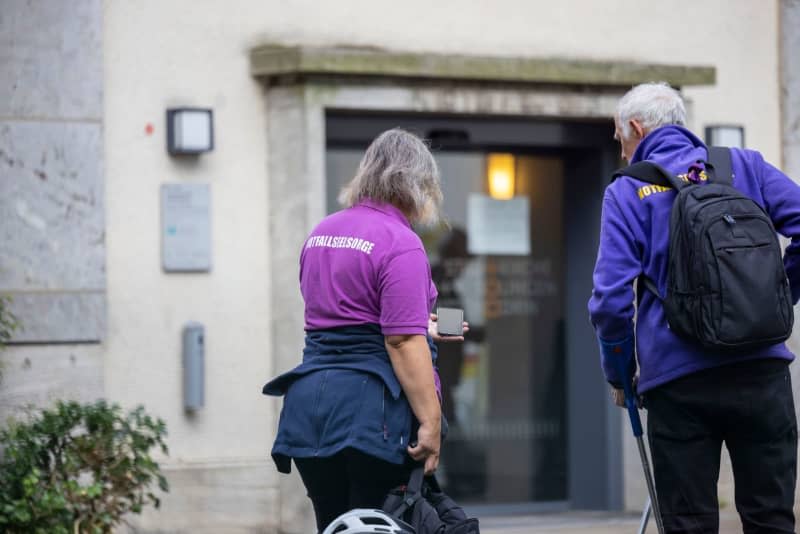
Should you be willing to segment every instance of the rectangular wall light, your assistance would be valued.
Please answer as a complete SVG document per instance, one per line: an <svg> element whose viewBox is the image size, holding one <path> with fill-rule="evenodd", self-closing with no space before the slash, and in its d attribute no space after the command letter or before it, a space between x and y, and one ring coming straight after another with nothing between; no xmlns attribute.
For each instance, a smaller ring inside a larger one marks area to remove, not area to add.
<svg viewBox="0 0 800 534"><path fill-rule="evenodd" d="M744 148L744 127L737 125L710 125L705 128L705 141L708 146L718 146L738 148Z"/></svg>
<svg viewBox="0 0 800 534"><path fill-rule="evenodd" d="M203 108L184 108L167 109L167 149L170 154L177 155L198 154L212 150L214 145L213 124L213 114L211 109Z"/></svg>

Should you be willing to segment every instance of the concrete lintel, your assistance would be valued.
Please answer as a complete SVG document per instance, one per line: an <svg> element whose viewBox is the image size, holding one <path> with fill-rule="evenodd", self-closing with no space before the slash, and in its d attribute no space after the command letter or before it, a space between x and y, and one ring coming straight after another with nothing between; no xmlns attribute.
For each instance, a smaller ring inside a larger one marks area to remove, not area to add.
<svg viewBox="0 0 800 534"><path fill-rule="evenodd" d="M471 56L398 52L370 48L338 48L292 47L273 45L262 45L251 50L251 75L273 81L288 76L330 75L339 76L363 76L515 83L540 83L612 86L627 86L649 81L664 80L675 86L700 85L713 85L716 81L716 68L711 66L651 64L628 61L604 61L551 58Z"/></svg>

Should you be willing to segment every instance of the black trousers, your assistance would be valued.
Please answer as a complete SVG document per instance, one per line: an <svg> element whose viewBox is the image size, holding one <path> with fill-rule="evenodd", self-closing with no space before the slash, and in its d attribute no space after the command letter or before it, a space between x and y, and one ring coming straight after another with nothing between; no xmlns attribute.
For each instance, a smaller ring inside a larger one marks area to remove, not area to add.
<svg viewBox="0 0 800 534"><path fill-rule="evenodd" d="M720 465L721 446L724 441L730 455L734 477L736 507L742 521L744 534L771 533L794 533L795 521L793 511L797 462L797 428L788 362L776 360L761 360L728 365L695 373L646 392L645 399L648 412L648 429L657 493L666 532L696 534L717 533L719 528L717 487Z"/></svg>
<svg viewBox="0 0 800 534"><path fill-rule="evenodd" d="M295 458L294 460L313 505L318 531L322 532L336 517L354 508L366 508L379 509L390 490L408 482L411 470L410 466L393 464L353 449L346 449L333 456L324 458Z"/></svg>

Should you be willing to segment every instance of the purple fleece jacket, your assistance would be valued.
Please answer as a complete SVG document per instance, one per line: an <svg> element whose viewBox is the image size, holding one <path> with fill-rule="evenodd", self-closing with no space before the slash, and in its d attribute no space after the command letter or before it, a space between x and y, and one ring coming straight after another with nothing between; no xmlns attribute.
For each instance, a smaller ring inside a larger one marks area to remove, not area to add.
<svg viewBox="0 0 800 534"><path fill-rule="evenodd" d="M591 319L601 342L617 342L634 336L634 302L633 281L642 273L655 282L662 296L666 293L669 223L675 191L625 176L616 180L606 188L603 201L599 249L593 278L594 288L588 305ZM717 354L705 351L698 345L677 336L668 328L662 304L650 291L644 291L641 299L635 334L639 373L638 389L640 393L693 372L739 361L767 358L793 360L794 356L783 343L735 356ZM792 240L785 251L784 260L795 304L800 296L800 186L764 160L760 153L752 150L731 149L735 187L763 207L771 218L777 231ZM630 163L647 160L657 163L677 175L685 174L694 162L707 159L707 148L693 133L679 126L664 126L648 134L637 147ZM621 382L613 365L601 355L601 361L607 380L612 383Z"/></svg>

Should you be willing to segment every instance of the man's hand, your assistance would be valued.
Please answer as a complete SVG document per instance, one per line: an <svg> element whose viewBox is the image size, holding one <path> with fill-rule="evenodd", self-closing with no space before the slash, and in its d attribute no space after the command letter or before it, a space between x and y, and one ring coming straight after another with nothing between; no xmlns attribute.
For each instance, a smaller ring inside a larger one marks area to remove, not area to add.
<svg viewBox="0 0 800 534"><path fill-rule="evenodd" d="M433 474L437 467L439 462L440 449L441 443L441 421L437 422L423 423L419 427L417 435L417 443L414 447L408 446L408 453L415 461L424 462L424 471L426 475Z"/></svg>
<svg viewBox="0 0 800 534"><path fill-rule="evenodd" d="M625 397L624 390L620 389L617 389L612 386L611 389L611 396L614 403L619 407L625 407Z"/></svg>
<svg viewBox="0 0 800 534"><path fill-rule="evenodd" d="M612 401L619 407L625 407L625 397L624 390L615 388L611 385L611 393ZM642 396L636 395L636 404L637 408L642 409L643 405L643 401ZM638 376L633 377L633 389L635 392L638 382Z"/></svg>
<svg viewBox="0 0 800 534"><path fill-rule="evenodd" d="M435 342L460 342L464 341L464 336L442 336L438 334L438 316L432 312L429 318L428 333ZM469 330L469 325L466 321L462 323L463 333L467 333Z"/></svg>

